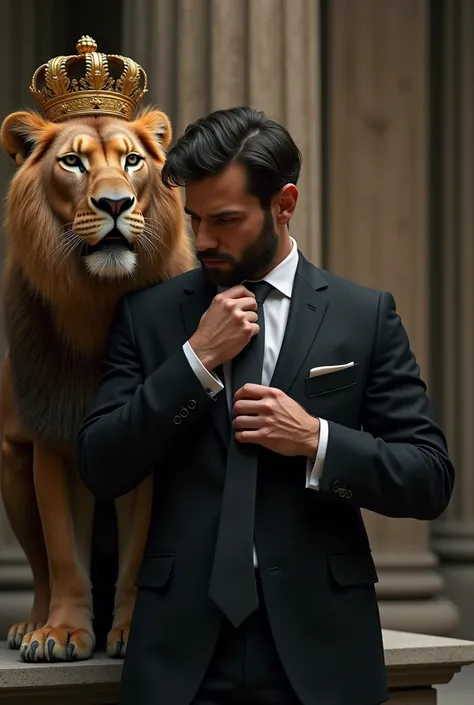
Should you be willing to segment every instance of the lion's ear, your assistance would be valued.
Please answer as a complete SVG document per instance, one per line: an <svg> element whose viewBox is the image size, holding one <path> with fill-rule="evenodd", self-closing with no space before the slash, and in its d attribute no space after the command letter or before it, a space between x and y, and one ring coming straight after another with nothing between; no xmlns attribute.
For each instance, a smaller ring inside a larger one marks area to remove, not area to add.
<svg viewBox="0 0 474 705"><path fill-rule="evenodd" d="M165 113L154 109L149 109L136 119L135 124L136 128L149 134L154 136L159 143L162 149L166 151L170 143L172 136L172 130L170 121Z"/></svg>
<svg viewBox="0 0 474 705"><path fill-rule="evenodd" d="M40 142L44 139L46 132L51 139L54 135L54 124L44 120L38 113L25 111L12 113L6 117L0 129L0 140L4 149L16 162L20 167Z"/></svg>

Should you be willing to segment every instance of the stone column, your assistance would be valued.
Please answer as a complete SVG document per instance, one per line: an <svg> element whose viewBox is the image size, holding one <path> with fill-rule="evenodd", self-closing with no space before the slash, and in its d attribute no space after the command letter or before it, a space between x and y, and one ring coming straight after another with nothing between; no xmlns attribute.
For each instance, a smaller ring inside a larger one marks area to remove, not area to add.
<svg viewBox="0 0 474 705"><path fill-rule="evenodd" d="M430 253L428 235L428 145L429 86L428 0L336 0L327 4L327 70L325 74L327 89L324 181L327 206L325 232L325 266L332 271L366 285L392 291L425 379L429 382L429 271ZM412 520L394 520L367 512L365 516L380 578L378 590L383 627L391 629L449 635L457 621L456 607L442 594L443 586L436 559L429 546L430 524Z"/></svg>
<svg viewBox="0 0 474 705"><path fill-rule="evenodd" d="M0 93L0 122L10 111L21 109L26 105L32 105L32 100L28 93L31 77L35 68L38 55L39 44L45 38L38 26L39 16L38 7L33 0L15 0L15 2L0 2L0 64L2 68L2 89ZM31 573L25 557L11 530L0 499L0 641L5 638L7 629L13 621L24 619L30 609L32 580ZM0 153L0 218L3 223L3 201L9 181L14 169L13 162L2 149ZM3 310L0 306L0 354L3 358L6 346L4 334ZM3 262L4 250L3 233L0 235L0 257ZM46 1L43 5L43 12L50 10ZM19 37L21 27L21 51L19 47Z"/></svg>
<svg viewBox="0 0 474 705"><path fill-rule="evenodd" d="M149 75L149 100L165 111L172 120L175 139L191 121L215 109L247 104L263 110L271 117L285 123L303 153L304 161L301 177L298 209L291 224L291 231L305 255L315 264L320 263L320 192L319 169L320 160L319 51L319 3L314 0L189 0L124 0L125 6L123 51L142 64Z"/></svg>
<svg viewBox="0 0 474 705"><path fill-rule="evenodd" d="M440 117L435 134L441 158L435 168L435 251L439 253L435 285L437 301L433 346L437 375L440 384L436 396L457 471L454 498L443 519L435 526L433 547L442 561L442 573L447 583L447 594L457 602L461 615L457 636L474 637L474 454L474 139L474 6L471 0L443 3L444 15L438 19L442 33L439 44L441 48L438 58L439 96L436 113Z"/></svg>

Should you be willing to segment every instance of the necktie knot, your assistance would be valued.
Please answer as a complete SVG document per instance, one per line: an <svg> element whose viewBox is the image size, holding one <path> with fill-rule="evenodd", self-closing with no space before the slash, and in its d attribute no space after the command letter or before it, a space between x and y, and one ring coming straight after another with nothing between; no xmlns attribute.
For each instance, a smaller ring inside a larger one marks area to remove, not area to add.
<svg viewBox="0 0 474 705"><path fill-rule="evenodd" d="M248 290L253 292L255 296L258 303L263 304L267 297L274 287L267 281L262 280L257 282L245 282L245 286Z"/></svg>

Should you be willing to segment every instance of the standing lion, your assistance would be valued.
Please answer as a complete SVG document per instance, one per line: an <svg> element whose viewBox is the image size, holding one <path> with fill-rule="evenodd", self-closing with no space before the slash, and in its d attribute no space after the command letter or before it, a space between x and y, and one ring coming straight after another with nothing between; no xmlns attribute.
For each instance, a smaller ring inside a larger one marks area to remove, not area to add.
<svg viewBox="0 0 474 705"><path fill-rule="evenodd" d="M10 629L7 642L28 662L89 659L94 649L90 568L94 499L80 482L75 465L76 434L97 387L110 326L118 299L127 292L173 277L195 266L184 224L179 194L162 186L160 175L172 131L165 113L149 109L134 119L135 109L146 91L146 76L140 66L125 57L101 55L91 37L83 37L76 46L80 55L54 58L34 72L31 89L46 115L20 111L7 116L1 128L2 145L19 167L9 186L6 208L7 253L4 268L4 301L8 346L1 377L0 420L2 433L1 488L7 516L31 566L34 578L34 603L30 616ZM124 655L135 596L135 578L142 556L148 527L151 493L149 479L139 489L117 500L119 570L115 593L114 619L107 643L108 654L115 658ZM117 78L112 77L112 68L118 68ZM79 68L81 78L71 78Z"/></svg>

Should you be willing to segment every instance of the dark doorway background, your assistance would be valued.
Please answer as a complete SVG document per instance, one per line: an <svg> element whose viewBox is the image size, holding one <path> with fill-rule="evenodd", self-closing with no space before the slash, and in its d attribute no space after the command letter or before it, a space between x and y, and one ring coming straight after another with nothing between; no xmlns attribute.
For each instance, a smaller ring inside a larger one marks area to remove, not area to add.
<svg viewBox="0 0 474 705"><path fill-rule="evenodd" d="M122 50L122 30L123 4L121 0L84 0L76 4L66 0L54 0L58 10L58 15L62 15L62 22L64 29L62 36L57 36L57 41L62 45L57 47L59 53L75 53L75 47L78 40L82 35L91 35L98 44L99 52L119 54Z"/></svg>

